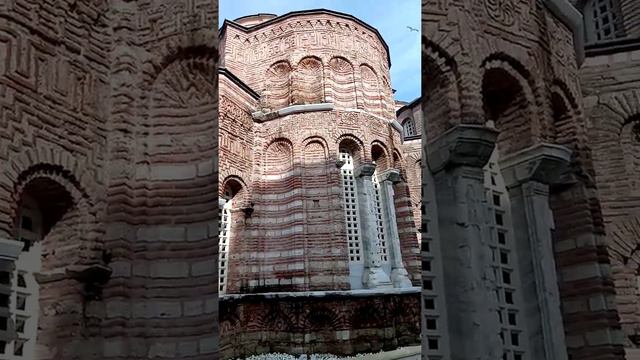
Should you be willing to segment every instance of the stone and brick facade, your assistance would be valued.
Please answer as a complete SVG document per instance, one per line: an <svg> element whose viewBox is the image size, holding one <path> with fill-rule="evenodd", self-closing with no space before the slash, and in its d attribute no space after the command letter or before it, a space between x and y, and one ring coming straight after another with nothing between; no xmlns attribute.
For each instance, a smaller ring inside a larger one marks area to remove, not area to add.
<svg viewBox="0 0 640 360"><path fill-rule="evenodd" d="M580 70L580 78L584 103L584 110L588 139L592 149L594 170L606 233L606 240L611 262L611 275L615 285L617 308L624 337L627 359L640 359L640 270L637 250L640 246L639 228L640 224L640 198L638 176L640 170L637 160L640 143L640 5L637 1L617 0L604 3L596 2L577 2L576 6L583 13L587 32L591 30L595 35L587 36L586 59ZM604 21L611 26L616 31L608 32L608 27L599 25Z"/></svg>
<svg viewBox="0 0 640 360"><path fill-rule="evenodd" d="M414 114L422 107L424 130L421 143L426 158L423 176L422 250L423 275L433 273L435 283L424 289L423 354L455 359L484 358L524 359L638 359L639 301L638 242L640 205L636 200L637 156L640 133L636 125L640 109L638 60L640 8L636 0L459 1L451 0L427 0L423 2L423 93L420 105L414 105ZM441 319L445 329L431 329L424 325L431 318ZM432 258L443 263L429 263L427 272L424 260ZM443 339L446 345L433 349L437 339ZM429 246L434 238L439 241L438 247Z"/></svg>
<svg viewBox="0 0 640 360"><path fill-rule="evenodd" d="M220 31L220 177L219 194L221 198L220 289L223 293L220 304L221 352L223 358L266 352L355 354L418 344L420 331L420 259L414 205L419 197L419 173L415 170L416 156L406 152L401 126L397 123L389 73L391 62L387 45L375 29L350 15L325 10L298 11L280 16L260 14L225 22Z"/></svg>
<svg viewBox="0 0 640 360"><path fill-rule="evenodd" d="M7 241L21 240L22 252L13 264L1 267L2 297L0 313L4 324L7 306L12 312L6 332L0 330L0 359L210 359L216 356L218 346L217 329L217 174L214 167L217 150L217 3L207 0L86 1L37 1L15 0L0 2L0 180L0 243L5 251ZM8 259L0 254L0 263Z"/></svg>

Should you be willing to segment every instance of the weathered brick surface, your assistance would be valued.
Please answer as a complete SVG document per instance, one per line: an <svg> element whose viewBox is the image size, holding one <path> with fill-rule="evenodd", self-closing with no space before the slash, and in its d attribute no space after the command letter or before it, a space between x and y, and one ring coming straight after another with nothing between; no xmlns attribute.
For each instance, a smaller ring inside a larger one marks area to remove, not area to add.
<svg viewBox="0 0 640 360"><path fill-rule="evenodd" d="M640 330L640 309L637 304L640 299L638 280L638 260L637 256L640 207L640 189L638 181L638 116L640 116L640 102L637 89L640 85L640 51L612 51L605 55L587 57L580 74L585 104L585 115L587 119L589 140L592 145L595 177L598 187L598 195L602 205L603 220L606 230L606 244L610 252L611 271L615 286L616 294L615 299L625 337L625 346L636 350L640 344L637 334Z"/></svg>
<svg viewBox="0 0 640 360"><path fill-rule="evenodd" d="M351 17L324 11L314 11L279 17L248 17L234 23L226 23L221 30L221 62L224 66L220 78L220 195L233 195L226 294L351 290L347 234L339 161L339 148L352 149L357 164L375 161L379 172L394 168L402 171L403 181L394 185L394 203L403 262L415 287L420 283L419 254L412 199L416 199L405 171L406 156L401 135L392 125L395 115L389 79L388 53L382 40L374 30ZM349 320L365 303L388 304L387 297L376 296L366 301L345 293L340 301L309 296L253 300L249 297L222 300L221 307L227 316L221 321L223 358L270 351L301 353L305 351L353 353L418 342L419 305L417 295L411 295L406 314L385 313L383 322L391 323L389 330L368 325L366 331ZM331 102L334 108L310 110L289 114L273 114L292 105L311 105ZM297 319L303 314L335 312L336 319L323 318ZM412 320L417 327L404 329ZM413 173L411 181L420 183ZM404 331L405 335L388 335ZM370 340L359 337L368 335Z"/></svg>
<svg viewBox="0 0 640 360"><path fill-rule="evenodd" d="M221 301L220 312L220 323L221 331L228 336L222 337L220 350L223 358L235 358L252 354L280 352L291 354L330 353L338 355L353 355L358 353L375 352L413 345L419 342L420 325L419 294L365 296L344 296L328 294L320 297L308 298L291 297L271 298L257 295L240 300L236 299ZM265 342L265 331L270 335Z"/></svg>
<svg viewBox="0 0 640 360"><path fill-rule="evenodd" d="M216 116L217 111L216 40L217 7L212 1L194 0L183 1L95 2L62 1L50 3L17 0L0 3L0 47L0 117L0 236L12 236L21 195L27 194L39 200L45 220L55 224L43 240L43 273L39 278L41 286L38 359L82 359L213 358L217 350L211 339L217 328L217 307L203 307L195 302L216 298L216 273L202 268L215 269L217 256L216 201L217 176L213 165L217 147ZM99 266L112 267L113 275L98 298L90 299L83 284L70 276L82 270L99 271ZM67 209L43 206L54 200L72 199ZM61 218L51 218L63 210L67 210Z"/></svg>
<svg viewBox="0 0 640 360"><path fill-rule="evenodd" d="M569 147L574 152L570 170L557 186L551 188L551 203L555 225L556 260L568 351L571 358L590 359L620 359L624 356L620 341L619 323L615 304L611 303L600 309L571 310L569 304L586 306L593 297L612 298L615 292L609 269L609 254L604 242L603 212L593 176L592 149L599 145L590 140L582 107L582 97L571 31L540 2L515 1L501 2L488 1L468 2L423 0L423 53L426 57L423 96L427 140L431 140L458 123L484 124L491 119L500 132L497 144L501 158L540 142L555 143Z"/></svg>

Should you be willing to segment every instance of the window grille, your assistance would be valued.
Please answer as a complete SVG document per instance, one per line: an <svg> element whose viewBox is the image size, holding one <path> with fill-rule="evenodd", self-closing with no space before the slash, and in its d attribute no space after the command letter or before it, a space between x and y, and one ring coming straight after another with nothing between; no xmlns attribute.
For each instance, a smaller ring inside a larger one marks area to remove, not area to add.
<svg viewBox="0 0 640 360"><path fill-rule="evenodd" d="M219 202L219 293L224 294L227 290L228 255L228 246L231 223L230 219L231 215L230 208L231 210L232 201L221 198Z"/></svg>
<svg viewBox="0 0 640 360"><path fill-rule="evenodd" d="M496 280L495 294L498 304L497 314L501 327L500 338L503 345L503 351L502 360L523 360L525 355L524 335L522 331L520 302L518 297L519 285L519 277L516 264L516 255L513 236L512 238L509 198L498 164L498 153L495 149L484 171L485 179L485 189L491 221L492 240L490 244L491 258L493 273Z"/></svg>
<svg viewBox="0 0 640 360"><path fill-rule="evenodd" d="M611 40L621 36L621 22L619 16L617 0L591 0L585 7L584 12L587 24L587 38L589 42L593 42Z"/></svg>
<svg viewBox="0 0 640 360"><path fill-rule="evenodd" d="M20 213L18 225L18 240L24 243L23 250L16 261L16 269L10 279L11 293L8 306L10 315L14 323L18 338L10 343L0 344L0 358L9 360L20 359L35 359L36 338L38 326L39 304L39 289L33 273L41 271L42 216L37 207L36 203L29 198L25 197Z"/></svg>
<svg viewBox="0 0 640 360"><path fill-rule="evenodd" d="M372 179L374 190L374 198L375 210L377 233L377 237L379 253L380 259L382 263L389 263L388 251L385 228L386 223L382 206L383 206L383 202L381 194L380 185L377 175L377 172L374 172Z"/></svg>
<svg viewBox="0 0 640 360"><path fill-rule="evenodd" d="M405 138L407 137L411 137L417 135L416 130L415 123L412 119L408 118L403 123L404 134Z"/></svg>
<svg viewBox="0 0 640 360"><path fill-rule="evenodd" d="M354 167L352 155L345 151L340 151L340 160L344 162L341 168L341 173L343 192L343 197L346 225L349 256L350 262L357 263L362 263L362 246L359 231L358 218L358 206L356 184L354 174Z"/></svg>

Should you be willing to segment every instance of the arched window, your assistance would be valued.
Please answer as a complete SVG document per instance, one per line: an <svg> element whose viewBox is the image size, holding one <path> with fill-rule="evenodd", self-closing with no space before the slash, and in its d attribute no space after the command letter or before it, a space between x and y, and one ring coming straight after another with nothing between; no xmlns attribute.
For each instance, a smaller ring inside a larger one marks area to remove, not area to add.
<svg viewBox="0 0 640 360"><path fill-rule="evenodd" d="M354 176L354 163L352 154L347 149L340 149L340 160L344 163L341 168L341 176L343 191L343 196L345 216L347 232L347 238L349 257L350 262L359 264L363 262L362 255L362 245L359 232L358 203L355 177Z"/></svg>
<svg viewBox="0 0 640 360"><path fill-rule="evenodd" d="M17 339L5 345L4 349L0 349L0 354L5 355L4 359L31 359L35 357L36 338L38 326L39 304L39 289L33 274L41 271L41 247L44 230L43 217L38 202L29 196L24 194L22 200L17 219L17 239L24 244L23 250L16 262L14 273L11 280L12 291L10 296L9 309L15 328Z"/></svg>
<svg viewBox="0 0 640 360"><path fill-rule="evenodd" d="M416 130L414 119L408 118L404 120L402 124L405 138L412 137L417 135Z"/></svg>
<svg viewBox="0 0 640 360"><path fill-rule="evenodd" d="M227 281L229 265L228 257L229 255L229 243L231 228L231 210L234 203L234 199L242 189L241 185L232 179L225 187L223 194L219 199L219 293L222 294L226 293L227 289Z"/></svg>
<svg viewBox="0 0 640 360"><path fill-rule="evenodd" d="M586 39L588 43L591 43L615 39L623 36L623 32L619 5L617 0L589 0L585 2L583 11L585 22Z"/></svg>

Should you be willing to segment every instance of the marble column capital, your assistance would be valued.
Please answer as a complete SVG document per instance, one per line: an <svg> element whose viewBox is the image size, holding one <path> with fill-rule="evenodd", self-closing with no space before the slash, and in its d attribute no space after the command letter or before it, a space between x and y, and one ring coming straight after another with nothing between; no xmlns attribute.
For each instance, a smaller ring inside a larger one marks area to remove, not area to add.
<svg viewBox="0 0 640 360"><path fill-rule="evenodd" d="M448 168L463 166L468 166L480 168L484 167L488 161L494 149L498 134L497 130L483 126L461 124L447 131L427 145L427 162L429 167L434 174Z"/></svg>
<svg viewBox="0 0 640 360"><path fill-rule="evenodd" d="M8 260L13 261L17 260L22 251L24 244L19 241L2 238L0 238L0 260Z"/></svg>
<svg viewBox="0 0 640 360"><path fill-rule="evenodd" d="M354 173L355 177L359 177L368 176L368 177L372 176L375 171L376 168L376 164L369 162L365 163L362 163L359 167L355 169Z"/></svg>
<svg viewBox="0 0 640 360"><path fill-rule="evenodd" d="M403 181L402 180L400 173L401 172L397 169L388 169L378 175L378 179L382 182L386 181L390 181L392 184L396 184Z"/></svg>
<svg viewBox="0 0 640 360"><path fill-rule="evenodd" d="M527 182L533 181L548 185L555 183L561 176L570 163L571 157L571 150L563 146L559 145L545 143L541 143L504 157L499 162L505 184L508 188L517 186Z"/></svg>

